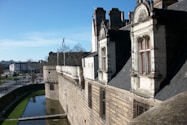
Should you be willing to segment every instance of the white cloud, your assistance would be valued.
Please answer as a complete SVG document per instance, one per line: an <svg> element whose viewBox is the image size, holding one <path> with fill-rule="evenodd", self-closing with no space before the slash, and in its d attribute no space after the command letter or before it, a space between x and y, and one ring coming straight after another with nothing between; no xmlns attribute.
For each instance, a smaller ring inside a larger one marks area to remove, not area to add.
<svg viewBox="0 0 187 125"><path fill-rule="evenodd" d="M22 34L17 35L17 37L12 37L1 39L0 40L0 60L11 60L9 59L18 60L26 60L29 58L36 60L42 59L47 56L50 51L56 52L56 51L62 47L62 41L64 36L65 38L65 45L69 47L70 49L75 45L78 43L86 50L88 51L90 50L91 40L91 31L87 28L76 28L72 29L69 29L65 31L44 32L30 32Z"/></svg>
<svg viewBox="0 0 187 125"><path fill-rule="evenodd" d="M54 42L57 40L49 40L41 38L34 38L32 39L16 40L6 39L0 40L0 46L3 47L12 47L10 46L17 47L38 47L45 46L56 45L58 44Z"/></svg>
<svg viewBox="0 0 187 125"><path fill-rule="evenodd" d="M19 33L16 38L11 37L3 39L0 39L0 60L11 60L9 59L18 60L26 60L29 58L36 60L43 59L51 51L55 52L62 47L62 41L64 36L65 38L65 45L69 47L70 49L75 45L79 43L83 48L88 51L90 50L91 40L91 35L90 31L83 28L77 28L73 29L69 29L65 31L45 32L33 32L21 34Z"/></svg>
<svg viewBox="0 0 187 125"><path fill-rule="evenodd" d="M60 32L35 32L25 33L22 37L22 39L0 39L0 48L13 46L14 47L44 47L57 46L55 47L61 46L63 38L64 37L65 37L65 44L70 47L78 43L80 43L83 47L86 40L87 43L91 42L91 34L88 32L82 32L75 30L73 31L75 32L66 32L64 36L60 35L58 35L62 33Z"/></svg>

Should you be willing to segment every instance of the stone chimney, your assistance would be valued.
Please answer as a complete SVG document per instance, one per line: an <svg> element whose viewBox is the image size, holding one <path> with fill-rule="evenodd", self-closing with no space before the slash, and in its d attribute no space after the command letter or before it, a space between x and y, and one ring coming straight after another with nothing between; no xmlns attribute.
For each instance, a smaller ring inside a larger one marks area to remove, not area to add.
<svg viewBox="0 0 187 125"><path fill-rule="evenodd" d="M109 13L109 25L110 29L119 29L120 28L122 23L121 18L121 11L120 11L116 8L112 8L112 9Z"/></svg>
<svg viewBox="0 0 187 125"><path fill-rule="evenodd" d="M102 20L106 20L105 16L106 12L103 8L96 8L95 12L94 13L94 25L96 30L96 34L94 35L98 36L99 34L100 27Z"/></svg>
<svg viewBox="0 0 187 125"><path fill-rule="evenodd" d="M101 24L102 21L105 20L106 20L105 17L106 11L102 8L96 8L94 12L94 14L92 24L92 52L96 52L98 47L98 41L99 35Z"/></svg>

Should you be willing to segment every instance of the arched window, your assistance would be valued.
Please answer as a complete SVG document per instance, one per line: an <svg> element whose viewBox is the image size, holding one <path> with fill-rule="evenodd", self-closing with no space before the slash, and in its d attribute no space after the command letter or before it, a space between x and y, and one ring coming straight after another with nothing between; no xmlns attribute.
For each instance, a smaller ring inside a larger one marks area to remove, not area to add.
<svg viewBox="0 0 187 125"><path fill-rule="evenodd" d="M142 37L139 37L138 39L139 57L138 56L139 62L139 73L141 74L145 74L145 75L150 73L150 66L151 68L150 59L150 37L146 35Z"/></svg>

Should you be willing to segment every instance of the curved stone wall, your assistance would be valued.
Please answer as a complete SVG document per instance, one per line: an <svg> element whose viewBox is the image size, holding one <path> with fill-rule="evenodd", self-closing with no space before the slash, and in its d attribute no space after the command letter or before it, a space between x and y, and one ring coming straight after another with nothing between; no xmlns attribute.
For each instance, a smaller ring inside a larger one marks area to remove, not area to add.
<svg viewBox="0 0 187 125"><path fill-rule="evenodd" d="M10 111L11 111L12 107L13 109L15 105L19 103L19 101L25 97L25 96L34 91L44 89L44 84L30 84L32 85L23 86L14 90L9 93L5 95L0 98L0 117L1 117L6 114Z"/></svg>
<svg viewBox="0 0 187 125"><path fill-rule="evenodd" d="M59 98L59 91L58 87L59 89L58 82L58 76L56 70L56 66L44 66L43 69L43 76L45 84L45 92L46 98L56 100L60 99Z"/></svg>

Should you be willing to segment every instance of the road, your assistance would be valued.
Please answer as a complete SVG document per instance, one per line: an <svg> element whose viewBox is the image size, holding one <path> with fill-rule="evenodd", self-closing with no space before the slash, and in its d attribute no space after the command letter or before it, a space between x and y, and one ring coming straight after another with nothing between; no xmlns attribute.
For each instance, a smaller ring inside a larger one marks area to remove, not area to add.
<svg viewBox="0 0 187 125"><path fill-rule="evenodd" d="M25 85L32 84L34 84L32 82L27 79L21 79L16 82L15 80L11 80L7 81L4 83L0 85L0 98L6 94L14 90L15 89ZM39 83L38 81L37 83Z"/></svg>
<svg viewBox="0 0 187 125"><path fill-rule="evenodd" d="M6 81L5 83L0 85L0 97L1 97L6 94L10 92L11 91L12 91L17 88L23 86L23 84L16 83L15 81Z"/></svg>

